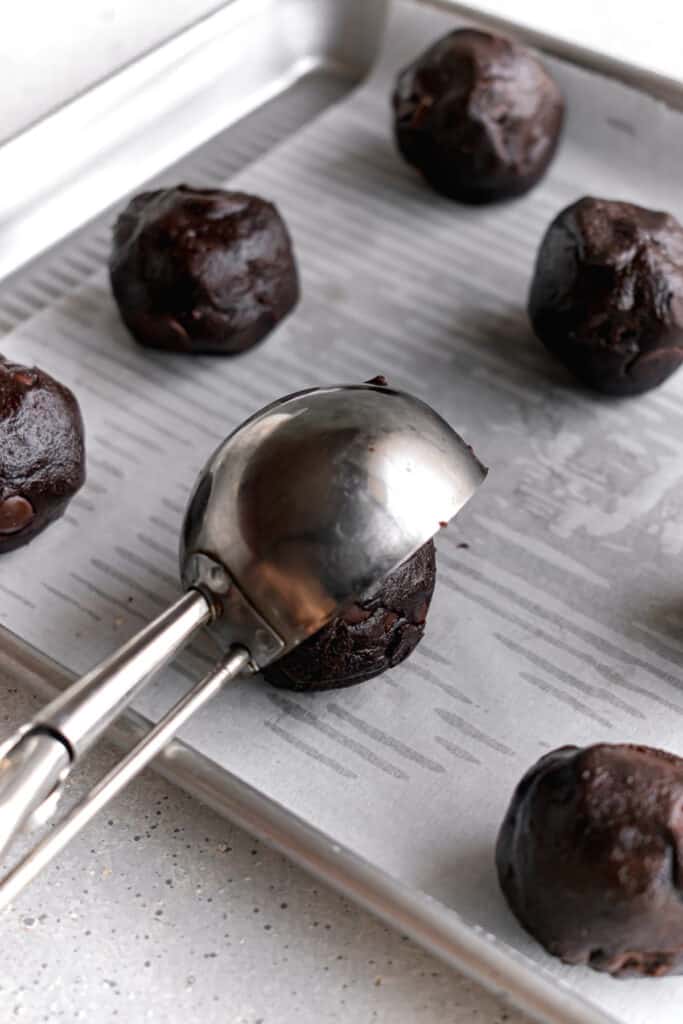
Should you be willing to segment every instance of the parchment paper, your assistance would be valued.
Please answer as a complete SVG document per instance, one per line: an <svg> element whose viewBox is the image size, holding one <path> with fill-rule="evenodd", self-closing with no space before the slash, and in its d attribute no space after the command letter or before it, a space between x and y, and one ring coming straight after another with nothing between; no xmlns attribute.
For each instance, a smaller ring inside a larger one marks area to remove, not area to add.
<svg viewBox="0 0 683 1024"><path fill-rule="evenodd" d="M425 641L404 667L355 689L309 697L288 695L253 683L239 684L188 726L184 740L370 859L494 933L630 1024L680 1024L683 980L619 982L551 960L517 925L498 890L492 859L497 830L515 782L538 755L558 745L602 740L652 743L683 754L682 633L683 470L679 432L683 427L683 373L655 392L633 400L609 401L579 391L531 335L523 310L536 248L547 223L562 206L587 192L681 212L682 118L647 97L550 60L569 101L569 119L561 151L546 181L521 201L470 209L435 196L398 157L391 141L388 99L395 72L456 20L444 14L399 4L394 9L381 62L367 85L238 177L234 184L274 199L290 224L301 267L304 299L297 311L262 346L237 359L189 359L142 351L131 341L119 320L103 271L78 292L19 327L2 342L4 354L41 365L73 388L81 401L87 428L89 481L65 518L28 547L2 557L0 621L68 667L84 671L177 596L176 542L186 495L211 449L248 414L279 395L310 385L361 381L378 373L429 401L471 442L492 471L482 490L438 541L440 579ZM212 648L203 640L143 696L137 707L154 718L204 669Z"/></svg>

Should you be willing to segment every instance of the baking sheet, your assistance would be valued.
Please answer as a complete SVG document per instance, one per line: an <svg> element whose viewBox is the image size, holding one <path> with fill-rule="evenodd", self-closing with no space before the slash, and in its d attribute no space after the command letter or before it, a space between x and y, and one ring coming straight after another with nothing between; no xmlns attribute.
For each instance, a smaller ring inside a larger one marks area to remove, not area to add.
<svg viewBox="0 0 683 1024"><path fill-rule="evenodd" d="M359 689L305 698L242 683L183 731L185 741L391 873L419 887L516 947L626 1022L679 1021L680 980L618 982L554 963L519 929L498 892L492 861L493 842L514 782L543 751L565 742L639 740L681 752L681 589L670 568L683 547L683 495L677 440L683 379L636 400L606 401L578 392L529 334L523 307L536 246L549 219L563 205L588 191L679 211L677 178L683 140L681 116L621 86L551 61L571 103L566 138L550 176L529 197L489 209L466 209L432 195L395 155L388 127L388 94L395 71L455 21L447 15L397 4L379 66L368 85L236 178L236 185L274 198L290 223L302 271L304 302L266 344L236 361L188 360L137 350L119 323L104 274L4 338L3 353L44 366L73 387L81 401L88 431L90 479L64 519L30 547L2 558L3 623L71 669L83 671L176 596L176 540L185 497L211 448L248 413L282 393L313 384L365 379L379 372L431 402L469 440L492 471L483 489L439 540L439 585L425 641L407 665ZM212 656L204 640L138 702L137 709L156 718Z"/></svg>

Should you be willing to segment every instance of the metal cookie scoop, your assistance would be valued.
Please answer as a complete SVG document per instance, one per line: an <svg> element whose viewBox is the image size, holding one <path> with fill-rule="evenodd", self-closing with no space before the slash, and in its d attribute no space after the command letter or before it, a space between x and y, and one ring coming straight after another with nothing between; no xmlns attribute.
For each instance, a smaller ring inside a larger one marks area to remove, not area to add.
<svg viewBox="0 0 683 1024"><path fill-rule="evenodd" d="M259 670L323 627L346 603L364 596L448 522L470 498L487 473L468 446L428 405L404 393L372 384L314 389L293 394L271 404L246 421L217 449L200 475L186 512L180 547L181 576L187 593L141 632L61 694L0 748L0 854L23 825L45 821L54 810L66 776L78 759L170 659L205 625L218 633L227 654L76 807L0 882L0 906L5 906L104 805L165 746L182 724L230 680Z"/></svg>

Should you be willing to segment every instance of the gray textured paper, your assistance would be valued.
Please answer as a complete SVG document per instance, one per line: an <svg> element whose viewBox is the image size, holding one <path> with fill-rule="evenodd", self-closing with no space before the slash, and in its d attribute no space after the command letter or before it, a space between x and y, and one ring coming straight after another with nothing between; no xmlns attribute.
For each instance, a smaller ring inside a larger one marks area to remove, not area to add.
<svg viewBox="0 0 683 1024"><path fill-rule="evenodd" d="M363 380L380 373L431 402L474 446L492 471L483 489L439 540L439 583L426 638L413 659L391 674L352 690L306 698L242 683L190 724L182 736L192 745L389 871L426 891L515 946L630 1024L679 1024L683 980L615 982L550 960L517 926L498 891L491 857L497 829L515 781L540 754L556 745L604 740L652 743L683 753L683 695L681 691L683 495L679 432L683 426L683 376L636 400L607 401L579 392L531 336L523 311L535 250L547 222L565 204L587 191L680 211L683 119L653 101L599 78L554 62L571 112L561 152L548 178L525 199L492 208L468 209L434 196L396 156L389 133L388 93L395 71L454 22L448 15L397 5L380 65L369 84L236 179L240 186L275 199L291 227L302 270L304 299L298 310L263 346L236 360L185 359L138 350L121 327L103 272L73 296L27 322L3 341L3 353L44 367L73 387L82 403L89 445L89 482L64 519L33 544L1 559L1 622L72 669L83 671L175 597L177 534L186 495L209 452L243 418L268 401L302 386ZM141 698L138 709L155 717L196 677L210 655L206 640Z"/></svg>

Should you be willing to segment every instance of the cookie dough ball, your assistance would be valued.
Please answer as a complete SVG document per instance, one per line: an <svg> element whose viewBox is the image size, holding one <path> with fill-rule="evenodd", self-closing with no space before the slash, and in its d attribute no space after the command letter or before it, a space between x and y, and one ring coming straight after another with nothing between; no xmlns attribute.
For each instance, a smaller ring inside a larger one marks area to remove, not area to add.
<svg viewBox="0 0 683 1024"><path fill-rule="evenodd" d="M294 307L299 297L298 273L288 230L274 205L256 196L213 189L198 189L183 186L145 193L134 198L117 220L109 266L111 285L122 319L140 345L171 351L202 354L243 352L262 340Z"/></svg>
<svg viewBox="0 0 683 1024"><path fill-rule="evenodd" d="M473 29L456 30L435 43L398 75L393 100L395 138L400 152L407 162L416 167L435 190L449 197L468 203L485 203L520 195L534 186L544 174L556 150L563 122L564 104L559 88L534 54L505 37Z"/></svg>
<svg viewBox="0 0 683 1024"><path fill-rule="evenodd" d="M636 395L662 383L679 365L683 357L683 228L672 216L627 203L584 197L561 211L548 228L539 249L527 308L536 335L585 385L611 395Z"/></svg>
<svg viewBox="0 0 683 1024"><path fill-rule="evenodd" d="M300 691L327 690L349 686L369 679L399 664L413 652L423 635L427 614L435 586L436 569L434 543L430 540L396 570L386 577L373 597L353 604L344 612L287 654L263 670L266 680L277 687Z"/></svg>
<svg viewBox="0 0 683 1024"><path fill-rule="evenodd" d="M683 760L660 750L642 746L601 744L585 748L563 747L542 758L519 783L500 831L496 853L499 881L511 908L524 927L552 954L572 964L585 964L614 975L658 975L681 972L683 965L683 892L681 888L683 847Z"/></svg>
<svg viewBox="0 0 683 1024"><path fill-rule="evenodd" d="M0 355L0 553L25 544L63 513L69 501L85 482L85 468L83 425L78 404L72 392L38 368L11 363Z"/></svg>

